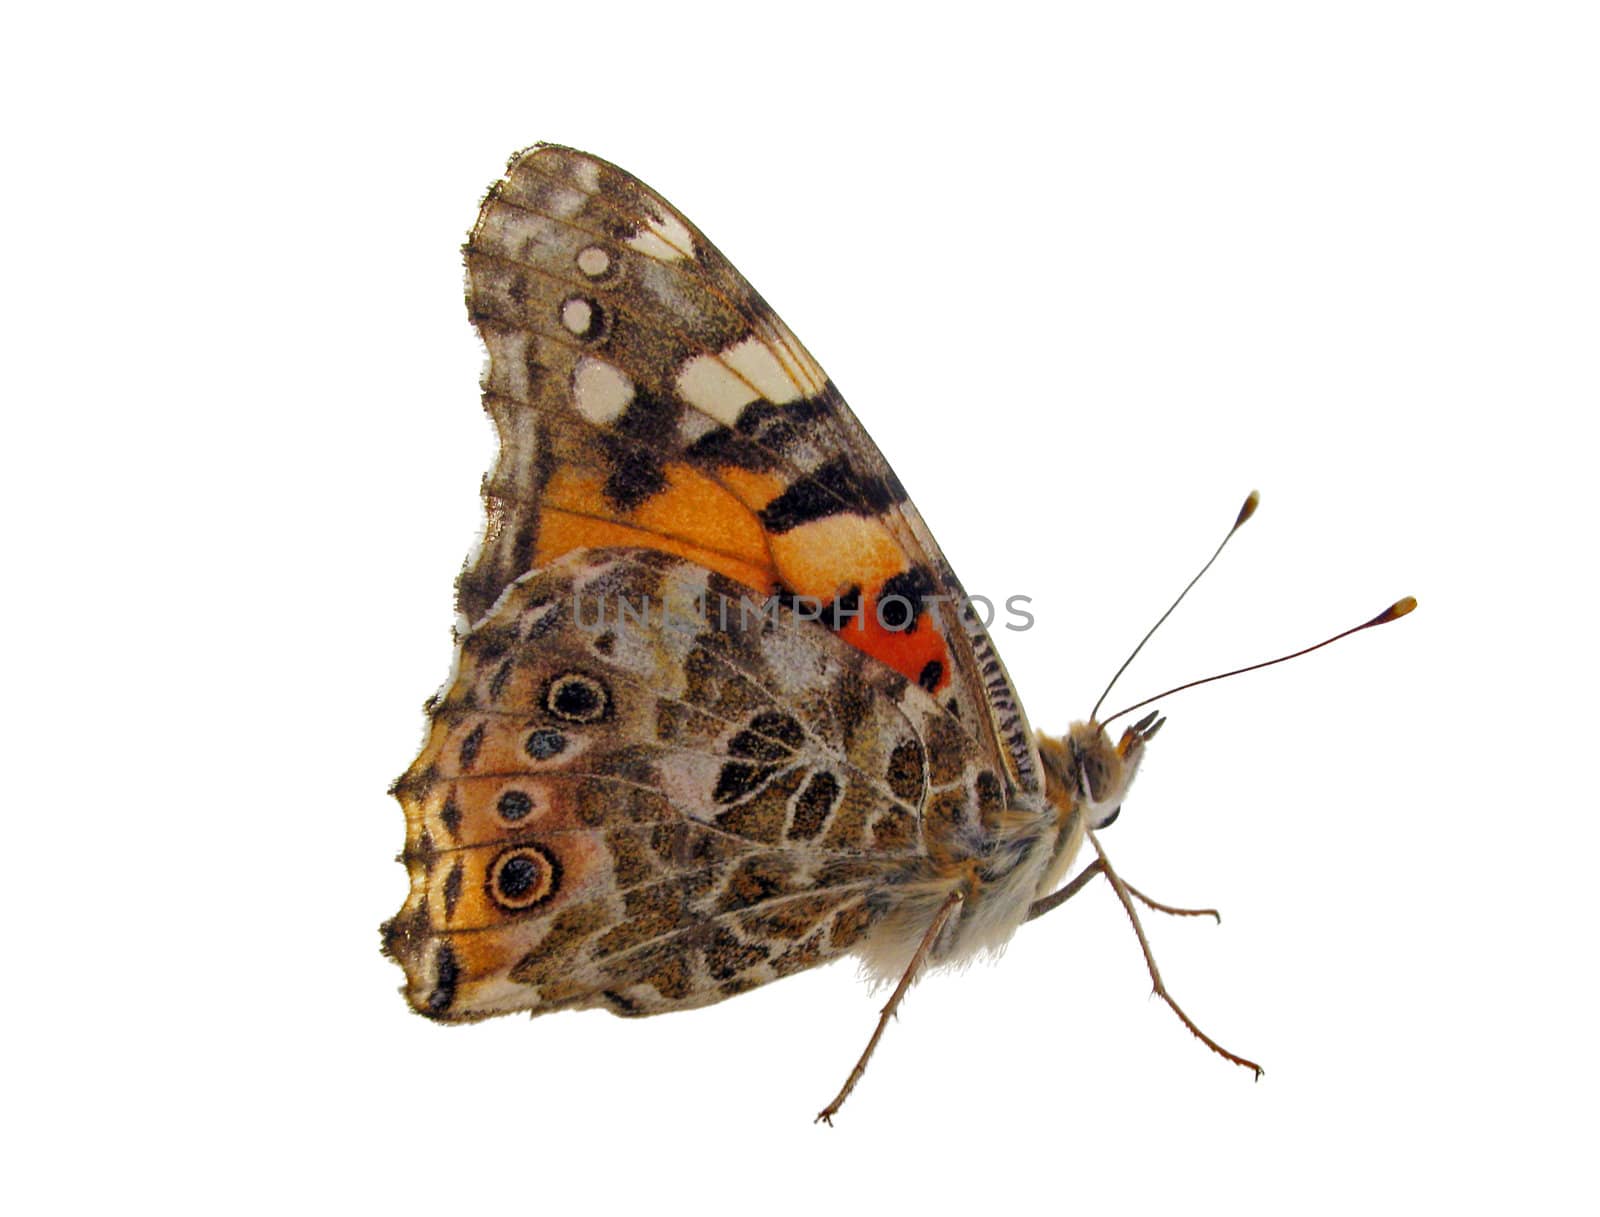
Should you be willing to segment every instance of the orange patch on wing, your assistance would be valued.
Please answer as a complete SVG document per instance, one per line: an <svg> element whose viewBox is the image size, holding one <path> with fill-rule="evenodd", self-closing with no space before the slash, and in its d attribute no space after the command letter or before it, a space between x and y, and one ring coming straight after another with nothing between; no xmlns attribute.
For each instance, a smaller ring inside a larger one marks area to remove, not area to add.
<svg viewBox="0 0 1600 1217"><path fill-rule="evenodd" d="M852 587L867 589L879 586L887 579L910 565L902 547L880 520L843 513L806 523L788 532L768 538L773 560L784 585L798 594L829 600Z"/></svg>
<svg viewBox="0 0 1600 1217"><path fill-rule="evenodd" d="M928 611L919 616L914 631L887 630L877 617L878 595L886 580L909 569L911 562L896 538L880 519L844 513L809 522L767 539L782 585L800 595L814 598L826 605L853 588L862 589L860 618L846 618L838 635L853 646L899 672L913 682L921 684L930 663L937 663L931 692L942 691L951 680L949 652L941 628Z"/></svg>
<svg viewBox="0 0 1600 1217"><path fill-rule="evenodd" d="M666 487L630 512L619 511L604 494L604 478L591 472L569 468L559 469L546 485L536 562L543 565L574 549L590 546L640 546L680 555L766 594L777 580L758 518L743 502L713 480L679 462L665 467Z"/></svg>
<svg viewBox="0 0 1600 1217"><path fill-rule="evenodd" d="M938 663L937 678L928 691L934 693L942 692L951 682L951 667L947 645L939 627L935 625L931 613L925 613L917 619L916 628L909 632L888 630L879 622L877 614L878 598L875 588L872 593L863 595L860 621L848 620L839 636L852 645L898 671L914 683L920 683L929 663ZM941 610L947 614L954 610L942 605ZM897 614L902 607L897 603L894 610Z"/></svg>
<svg viewBox="0 0 1600 1217"><path fill-rule="evenodd" d="M547 506L627 524L708 549L751 564L765 566L769 561L763 531L755 514L726 489L686 465L677 463L665 467L666 488L646 499L630 512L619 512L603 494L604 481L598 474L572 469L557 470L545 488L544 501Z"/></svg>
<svg viewBox="0 0 1600 1217"><path fill-rule="evenodd" d="M765 595L772 589L776 576L769 567L755 565L729 555L655 532L585 515L578 515L547 505L541 524L534 565L547 565L568 552L585 547L618 546L647 548L677 555L722 574Z"/></svg>
<svg viewBox="0 0 1600 1217"><path fill-rule="evenodd" d="M718 478L744 503L755 511L761 510L788 487L782 480L771 474L753 472L735 467L718 467Z"/></svg>
<svg viewBox="0 0 1600 1217"><path fill-rule="evenodd" d="M889 630L878 619L878 598L885 581L909 568L911 561L887 527L879 519L843 514L805 523L787 533L768 538L774 561L784 586L802 596L813 597L826 605L853 588L861 588L860 617L845 618L839 637L920 685L930 663L937 663L931 692L947 688L951 678L949 652L940 624L936 622L930 609L922 612L913 631ZM897 621L905 606L897 603L890 614Z"/></svg>

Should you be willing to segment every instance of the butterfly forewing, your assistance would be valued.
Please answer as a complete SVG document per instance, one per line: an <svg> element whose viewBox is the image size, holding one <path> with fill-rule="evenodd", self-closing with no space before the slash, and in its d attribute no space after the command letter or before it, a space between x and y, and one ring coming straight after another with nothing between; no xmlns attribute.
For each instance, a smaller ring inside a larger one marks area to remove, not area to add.
<svg viewBox="0 0 1600 1217"><path fill-rule="evenodd" d="M727 576L760 597L775 594L816 615L850 644L924 688L980 738L1015 792L1040 789L1036 750L1010 682L980 622L960 609L964 593L892 471L824 373L776 315L697 229L648 187L604 161L564 148L541 146L519 155L487 198L466 250L469 309L490 353L484 398L501 436L500 458L485 487L488 521L483 544L460 581L460 606L468 622L477 622L511 581L578 548L635 545L674 554Z"/></svg>

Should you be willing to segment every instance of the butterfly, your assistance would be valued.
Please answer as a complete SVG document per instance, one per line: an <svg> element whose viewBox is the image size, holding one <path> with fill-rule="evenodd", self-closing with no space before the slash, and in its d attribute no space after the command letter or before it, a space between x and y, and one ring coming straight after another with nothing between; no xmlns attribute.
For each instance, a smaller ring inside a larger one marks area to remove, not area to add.
<svg viewBox="0 0 1600 1217"><path fill-rule="evenodd" d="M1017 929L1104 873L1138 928L1133 899L1149 901L1116 876L1094 834L1114 819L1161 721L1152 714L1113 736L1092 715L1059 738L1033 731L983 622L895 474L816 361L719 251L665 199L614 165L569 148L541 144L516 155L487 196L465 249L468 311L489 353L482 398L499 434L499 459L485 480L486 531L457 583L462 628L450 681L426 706L430 722L420 755L392 789L405 811L409 897L383 929L385 951L405 969L407 1001L423 1016L454 1024L512 1012L602 1008L628 1018L703 1007L847 954L897 989L859 1063L821 1118L829 1120L856 1083L895 1005L920 971L999 949ZM1228 1059L1257 1068L1211 1041L1166 997L1191 1030ZM1064 883L1086 840L1097 858Z"/></svg>

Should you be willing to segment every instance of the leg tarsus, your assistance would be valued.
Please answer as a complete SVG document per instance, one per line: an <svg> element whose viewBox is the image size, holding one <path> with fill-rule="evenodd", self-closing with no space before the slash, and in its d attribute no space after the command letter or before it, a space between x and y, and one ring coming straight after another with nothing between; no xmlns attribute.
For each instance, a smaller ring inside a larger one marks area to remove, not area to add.
<svg viewBox="0 0 1600 1217"><path fill-rule="evenodd" d="M1087 836L1095 849L1101 866L1131 921L1143 953L1153 985L1153 992L1167 1004L1188 1030L1213 1051L1228 1061L1253 1071L1257 1079L1265 1072L1261 1066L1224 1048L1200 1029L1175 1001L1166 989L1138 917L1129 888L1115 872L1092 830L1087 830Z"/></svg>
<svg viewBox="0 0 1600 1217"><path fill-rule="evenodd" d="M830 1104L819 1113L814 1121L832 1126L832 1118L840 1109L859 1081L891 1018L897 1018L898 1007L927 957L945 924L962 900L962 893L958 891L950 894L940 906L886 1005L882 1008L876 1027L865 1049L840 1090Z"/></svg>
<svg viewBox="0 0 1600 1217"><path fill-rule="evenodd" d="M1196 909L1173 907L1153 900L1124 880L1123 885L1129 893L1153 910L1176 916L1211 916L1220 924L1220 912L1212 908Z"/></svg>

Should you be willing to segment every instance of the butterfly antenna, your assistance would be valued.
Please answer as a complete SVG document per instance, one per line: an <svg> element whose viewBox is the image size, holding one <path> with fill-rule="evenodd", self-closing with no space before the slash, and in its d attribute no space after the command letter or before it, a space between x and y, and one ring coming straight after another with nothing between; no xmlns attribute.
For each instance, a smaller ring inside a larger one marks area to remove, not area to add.
<svg viewBox="0 0 1600 1217"><path fill-rule="evenodd" d="M1106 724L1132 711L1175 693L1204 684L1267 667L1308 654L1358 632L1393 621L1412 612L1417 606L1416 598L1408 596L1396 602L1372 619L1343 631L1321 642L1280 657L1182 684L1128 706L1111 715L1105 720Z"/></svg>
<svg viewBox="0 0 1600 1217"><path fill-rule="evenodd" d="M1259 492L1252 490L1244 502L1232 526L1211 557L1139 642L1113 676L1094 705L1089 721L1095 722L1100 708L1111 690L1135 658L1157 630L1168 618L1203 575L1208 571L1233 535L1254 513L1259 503Z"/></svg>

